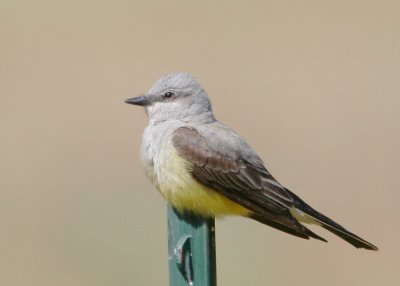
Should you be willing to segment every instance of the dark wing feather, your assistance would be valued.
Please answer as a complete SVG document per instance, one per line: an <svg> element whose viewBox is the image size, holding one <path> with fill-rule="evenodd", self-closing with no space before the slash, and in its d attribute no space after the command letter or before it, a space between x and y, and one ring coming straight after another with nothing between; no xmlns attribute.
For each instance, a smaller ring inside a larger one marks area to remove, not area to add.
<svg viewBox="0 0 400 286"><path fill-rule="evenodd" d="M173 132L172 142L179 155L192 163L194 168L192 170L194 178L200 182L248 209L251 211L251 217L258 221L294 235L304 238L313 237L321 240L325 240L318 236L299 223L289 212L289 208L294 207L293 198L289 191L280 185L264 167L261 160L254 154L252 158L242 158L239 153L235 158L226 154L221 150L217 151L212 149L205 138L196 129L187 127L181 127Z"/></svg>

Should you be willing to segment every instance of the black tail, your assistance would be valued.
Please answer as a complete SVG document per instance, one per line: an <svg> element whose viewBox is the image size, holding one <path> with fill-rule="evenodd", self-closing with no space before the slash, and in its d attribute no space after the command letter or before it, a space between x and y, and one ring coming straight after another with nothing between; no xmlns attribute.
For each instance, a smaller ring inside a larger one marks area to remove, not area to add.
<svg viewBox="0 0 400 286"><path fill-rule="evenodd" d="M318 212L314 210L312 213L306 213L322 224L321 226L343 239L357 248L362 248L376 251L379 249L374 245L351 232L346 229L329 218Z"/></svg>
<svg viewBox="0 0 400 286"><path fill-rule="evenodd" d="M327 242L325 239L317 235L300 223L291 215L288 210L280 215L265 213L262 214L252 213L250 217L262 223L295 236L306 239L312 238Z"/></svg>
<svg viewBox="0 0 400 286"><path fill-rule="evenodd" d="M294 198L295 203L295 207L299 210L305 213L311 217L323 227L343 239L357 248L362 248L377 251L378 249L376 246L347 230L343 227L331 219L320 213L312 208L297 196L291 192L290 193Z"/></svg>

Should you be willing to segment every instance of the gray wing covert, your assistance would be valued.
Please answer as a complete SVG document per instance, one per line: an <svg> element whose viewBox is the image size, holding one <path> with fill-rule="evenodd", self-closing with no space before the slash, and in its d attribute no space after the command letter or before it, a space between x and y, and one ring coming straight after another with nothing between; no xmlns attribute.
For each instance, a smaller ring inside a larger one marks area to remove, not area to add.
<svg viewBox="0 0 400 286"><path fill-rule="evenodd" d="M292 199L288 192L275 180L265 168L257 155L252 156L254 163L248 161L242 158L239 154L235 154L237 158L224 154L224 150L212 150L206 139L196 129L187 127L181 127L174 131L172 139L173 144L179 155L190 161L193 165L193 174L196 179L202 183L220 192L234 201L242 205L255 212L262 212L268 209L273 212L280 213L292 205ZM228 149L232 149L231 145Z"/></svg>
<svg viewBox="0 0 400 286"><path fill-rule="evenodd" d="M174 132L172 141L179 155L193 163L193 174L197 180L208 186L215 188L231 199L255 211L267 208L278 213L292 206L292 199L290 195L271 175L265 168L257 155L253 155L253 163L241 158L239 154L235 154L237 158L224 154L224 150L213 150L209 145L206 138L201 135L196 129L187 127L181 127ZM232 150L232 145L228 147Z"/></svg>
<svg viewBox="0 0 400 286"><path fill-rule="evenodd" d="M294 207L294 200L290 192L278 183L266 169L260 159L236 133L224 134L212 133L212 139L202 136L194 127L179 127L172 133L172 142L179 155L192 163L192 174L196 180L243 206L251 211L250 217L265 224L299 237L306 238L312 237L324 240L299 223L289 212L289 208Z"/></svg>

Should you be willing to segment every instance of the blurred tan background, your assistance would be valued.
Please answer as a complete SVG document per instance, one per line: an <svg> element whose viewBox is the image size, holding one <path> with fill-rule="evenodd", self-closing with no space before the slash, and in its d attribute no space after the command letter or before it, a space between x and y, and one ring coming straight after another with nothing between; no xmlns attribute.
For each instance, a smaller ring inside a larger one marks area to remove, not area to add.
<svg viewBox="0 0 400 286"><path fill-rule="evenodd" d="M312 229L329 240L329 244L298 239L251 221L239 218L228 218L217 222L218 285L377 285L398 283L399 264L400 134L400 6L398 1L62 1L19 1L1 0L0 5L0 157L0 285L58 285L168 285L165 203L141 171L138 157L141 134L147 120L143 110L124 104L123 100L148 90L154 81L163 74L175 71L190 71L210 93L216 117L243 135L265 161L268 168L281 182L311 204L380 248L379 253L357 250L322 229Z"/></svg>

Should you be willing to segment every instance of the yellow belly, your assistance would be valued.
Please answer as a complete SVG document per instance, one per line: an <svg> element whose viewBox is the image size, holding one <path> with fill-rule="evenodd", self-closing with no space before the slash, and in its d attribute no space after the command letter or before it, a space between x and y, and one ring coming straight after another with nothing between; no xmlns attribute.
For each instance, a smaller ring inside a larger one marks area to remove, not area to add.
<svg viewBox="0 0 400 286"><path fill-rule="evenodd" d="M157 188L166 200L179 211L189 211L205 217L214 216L235 215L248 216L249 210L221 195L215 191L205 186L194 179L191 174L191 168L190 163L178 155L172 145L170 145L167 155L168 160L164 160L163 166L158 166L155 178Z"/></svg>

